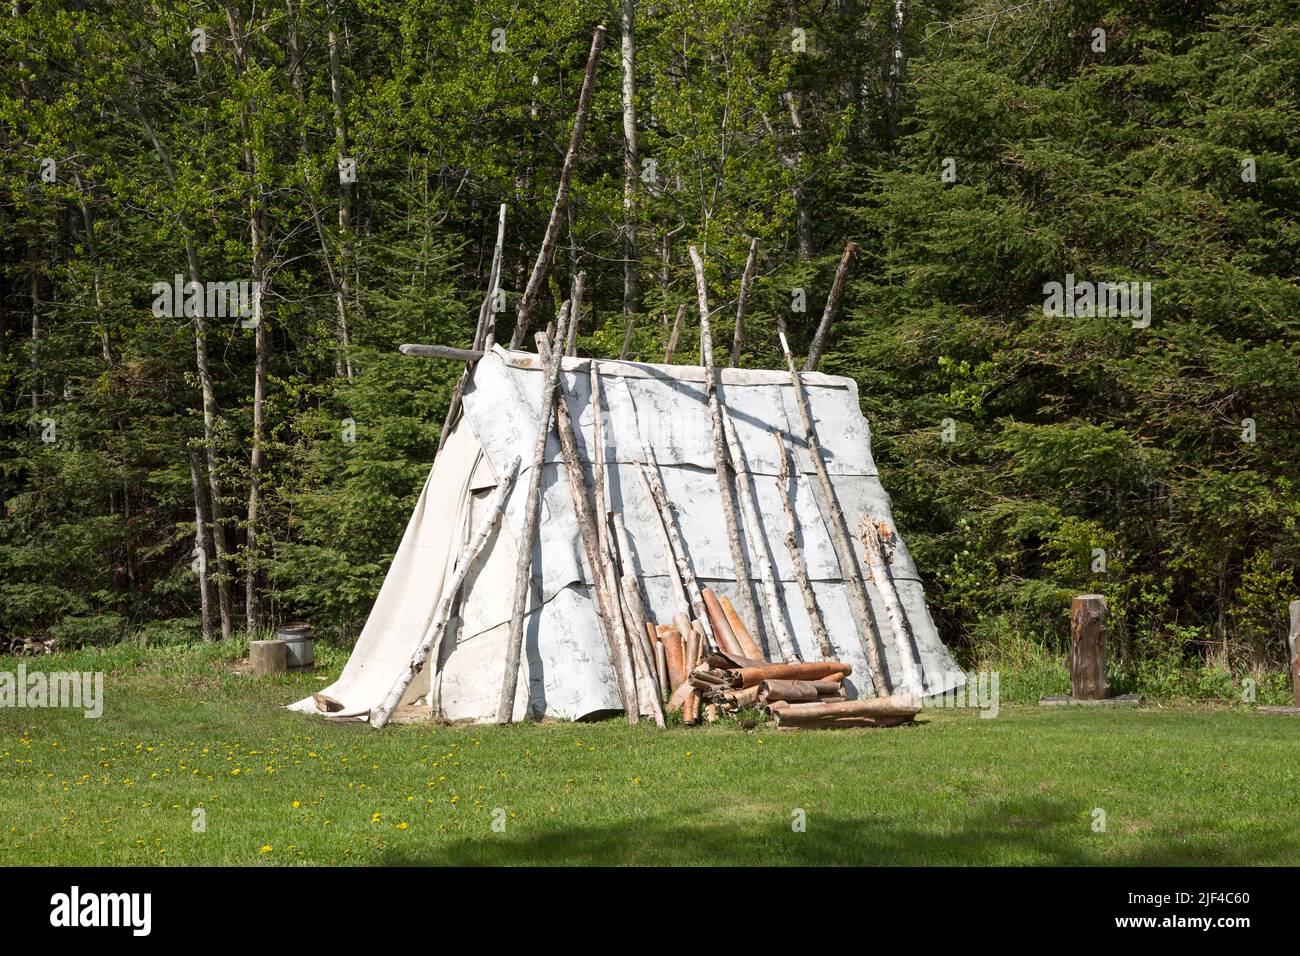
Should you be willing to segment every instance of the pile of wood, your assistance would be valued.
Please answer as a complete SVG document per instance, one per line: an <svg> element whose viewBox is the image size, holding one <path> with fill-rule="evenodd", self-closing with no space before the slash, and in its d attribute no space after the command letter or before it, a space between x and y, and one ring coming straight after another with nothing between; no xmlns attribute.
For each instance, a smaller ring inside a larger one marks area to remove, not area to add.
<svg viewBox="0 0 1300 956"><path fill-rule="evenodd" d="M51 654L56 650L57 642L55 638L35 638L11 637L0 635L0 655L11 655L15 656L30 655L46 655Z"/></svg>
<svg viewBox="0 0 1300 956"><path fill-rule="evenodd" d="M706 719L716 719L718 714L735 714L752 709L768 715L779 729L817 729L859 727L887 727L911 721L919 711L919 701L907 693L868 700L849 701L845 697L844 680L853 670L847 662L833 661L778 664L715 652L706 654L701 662L690 672L685 700L696 698L704 702ZM686 708L687 723L691 722L692 711Z"/></svg>

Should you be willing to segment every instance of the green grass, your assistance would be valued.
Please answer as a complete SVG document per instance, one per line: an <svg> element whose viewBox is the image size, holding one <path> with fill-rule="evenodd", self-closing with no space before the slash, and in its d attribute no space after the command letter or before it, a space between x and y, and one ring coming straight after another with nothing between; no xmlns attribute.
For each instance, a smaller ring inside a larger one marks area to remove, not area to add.
<svg viewBox="0 0 1300 956"><path fill-rule="evenodd" d="M345 654L324 648L318 673L254 680L231 667L239 647L145 649L130 646L25 660L29 668L105 670L105 714L95 721L70 710L0 710L0 859L9 864L1248 864L1300 864L1299 763L1300 720L1259 716L1245 708L1180 706L1119 709L1004 707L996 719L979 719L972 712L924 711L917 725L880 731L746 732L734 725L659 730L620 723L459 728L335 725L278 707L318 688L341 667ZM1093 832L1093 808L1106 811L1106 832ZM192 829L196 807L206 814L206 832ZM791 829L798 808L806 813L806 832ZM504 833L492 829L496 807L504 811ZM16 669L17 659L0 659L0 671Z"/></svg>

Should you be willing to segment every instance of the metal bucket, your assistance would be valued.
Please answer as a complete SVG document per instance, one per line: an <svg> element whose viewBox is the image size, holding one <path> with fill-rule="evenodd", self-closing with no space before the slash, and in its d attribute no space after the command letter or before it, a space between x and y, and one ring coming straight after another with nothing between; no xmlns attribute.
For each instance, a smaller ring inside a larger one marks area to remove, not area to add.
<svg viewBox="0 0 1300 956"><path fill-rule="evenodd" d="M314 665L314 638L310 626L304 623L291 623L277 629L275 637L285 643L287 652L287 663L290 668L308 667Z"/></svg>

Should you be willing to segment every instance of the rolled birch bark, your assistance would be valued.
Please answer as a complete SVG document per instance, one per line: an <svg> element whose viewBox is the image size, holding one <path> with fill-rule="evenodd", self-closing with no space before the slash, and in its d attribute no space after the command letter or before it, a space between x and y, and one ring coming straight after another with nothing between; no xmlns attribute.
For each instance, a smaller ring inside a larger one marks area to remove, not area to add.
<svg viewBox="0 0 1300 956"><path fill-rule="evenodd" d="M709 618L715 638L723 651L729 654L734 654L746 656L732 630L724 612L714 593L711 589L705 588L701 592L706 612Z"/></svg>
<svg viewBox="0 0 1300 956"><path fill-rule="evenodd" d="M720 600L720 604L732 632L745 656L757 660L766 661L771 659L758 646L740 618L729 598L723 596Z"/></svg>

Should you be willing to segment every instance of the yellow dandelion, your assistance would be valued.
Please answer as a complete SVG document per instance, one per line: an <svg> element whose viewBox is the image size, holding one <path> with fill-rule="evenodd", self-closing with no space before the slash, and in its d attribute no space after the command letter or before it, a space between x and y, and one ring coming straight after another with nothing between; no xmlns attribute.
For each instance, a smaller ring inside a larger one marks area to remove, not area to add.
<svg viewBox="0 0 1300 956"><path fill-rule="evenodd" d="M263 845L259 850L259 854L263 854L273 851L273 846L269 845Z"/></svg>

